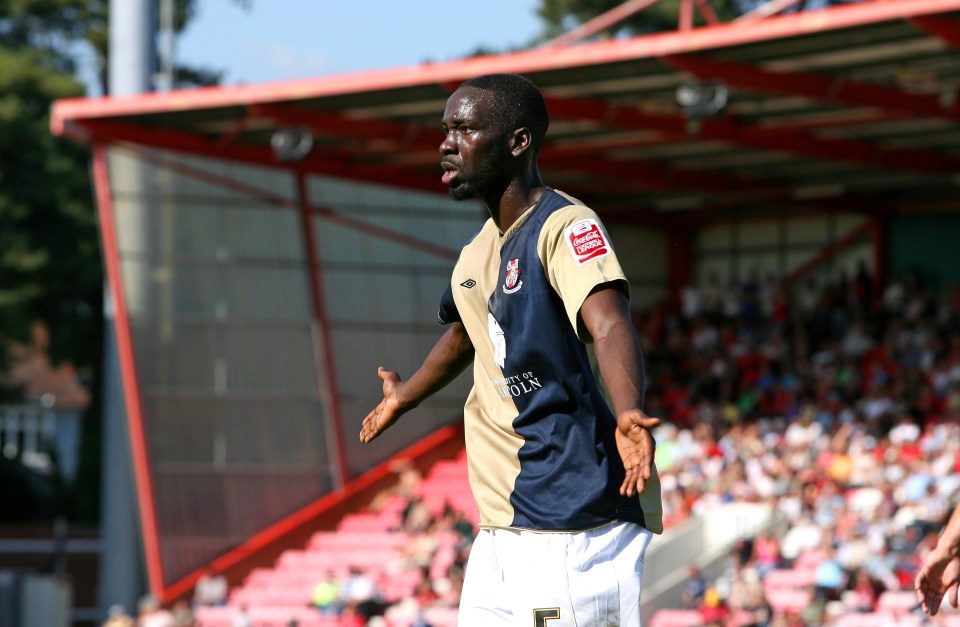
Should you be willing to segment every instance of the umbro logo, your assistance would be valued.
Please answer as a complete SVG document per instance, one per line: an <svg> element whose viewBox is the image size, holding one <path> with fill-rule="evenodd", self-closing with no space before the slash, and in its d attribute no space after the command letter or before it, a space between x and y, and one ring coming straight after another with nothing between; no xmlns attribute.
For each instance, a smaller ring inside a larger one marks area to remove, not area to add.
<svg viewBox="0 0 960 627"><path fill-rule="evenodd" d="M459 284L463 287L469 289L473 288L476 284L477 284L475 280L471 279L467 279L467 280Z"/></svg>

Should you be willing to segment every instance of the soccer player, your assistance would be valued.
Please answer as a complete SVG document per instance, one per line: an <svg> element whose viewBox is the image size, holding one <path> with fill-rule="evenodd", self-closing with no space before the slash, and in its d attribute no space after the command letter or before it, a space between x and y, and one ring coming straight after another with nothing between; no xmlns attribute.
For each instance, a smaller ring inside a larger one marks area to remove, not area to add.
<svg viewBox="0 0 960 627"><path fill-rule="evenodd" d="M948 600L954 608L958 607L958 583L960 583L960 507L957 507L953 512L938 541L937 545L925 558L915 579L915 589L923 610L932 616L937 613L944 596L949 592Z"/></svg>
<svg viewBox="0 0 960 627"><path fill-rule="evenodd" d="M359 439L368 443L408 411L455 378L472 363L474 382L464 410L469 481L480 512L480 531L469 558L459 612L460 627L612 625L639 626L643 558L652 534L663 531L659 479L653 463L655 443L650 430L661 423L642 411L645 383L641 349L630 315L627 283L608 235L597 215L577 200L543 184L536 161L549 122L545 102L538 88L521 76L497 74L478 77L463 83L447 101L442 122L446 135L440 145L442 178L454 200L480 198L491 216L463 249L440 303L439 320L448 328L408 381L381 367L383 399L363 422ZM591 343L614 411L607 406L590 366L586 345Z"/></svg>

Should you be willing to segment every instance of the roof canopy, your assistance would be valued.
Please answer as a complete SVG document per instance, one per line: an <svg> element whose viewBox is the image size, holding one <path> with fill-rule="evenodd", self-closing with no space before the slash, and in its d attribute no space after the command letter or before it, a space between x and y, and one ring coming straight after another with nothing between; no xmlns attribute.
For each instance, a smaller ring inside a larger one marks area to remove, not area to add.
<svg viewBox="0 0 960 627"><path fill-rule="evenodd" d="M462 80L490 72L522 73L539 85L547 98L552 123L540 162L546 182L583 199L611 219L662 224L674 218L698 218L723 209L843 208L868 211L955 205L960 176L960 0L875 0L817 11L745 19L664 33L586 43L561 41L530 51L392 69L256 85L185 90L123 98L62 100L53 105L53 132L95 142L126 141L205 155L442 192L437 148L442 138L439 121L448 95ZM304 127L313 133L313 149L302 161L280 162L270 143L275 131L284 127ZM686 94L727 102L720 113L699 119L678 104L678 88L688 86Z"/></svg>

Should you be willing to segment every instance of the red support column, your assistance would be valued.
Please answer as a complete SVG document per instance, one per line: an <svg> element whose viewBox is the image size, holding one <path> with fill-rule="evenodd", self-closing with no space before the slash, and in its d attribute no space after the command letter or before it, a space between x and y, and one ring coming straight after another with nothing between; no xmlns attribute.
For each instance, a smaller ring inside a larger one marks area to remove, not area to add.
<svg viewBox="0 0 960 627"><path fill-rule="evenodd" d="M693 0L681 0L679 8L678 30L683 31L687 31L693 29L694 13L694 9Z"/></svg>
<svg viewBox="0 0 960 627"><path fill-rule="evenodd" d="M302 170L298 170L296 175L301 218L301 227L303 231L313 307L320 337L319 355L322 361L323 373L317 372L319 390L326 389L330 415L329 425L330 429L328 450L335 459L333 465L338 476L335 477L335 488L342 488L349 479L349 470L346 460L342 408L335 368L336 364L332 350L322 277L322 266L313 229L309 192L306 173Z"/></svg>
<svg viewBox="0 0 960 627"><path fill-rule="evenodd" d="M692 231L687 228L672 227L668 232L667 247L667 267L668 291L670 307L675 311L680 311L682 288L692 280Z"/></svg>
<svg viewBox="0 0 960 627"><path fill-rule="evenodd" d="M127 418L136 492L149 591L158 598L164 598L165 587L163 578L162 559L159 543L152 481L134 353L124 290L121 264L115 224L106 149L102 142L93 145L93 174L104 260L110 294L115 310L115 328L125 410Z"/></svg>

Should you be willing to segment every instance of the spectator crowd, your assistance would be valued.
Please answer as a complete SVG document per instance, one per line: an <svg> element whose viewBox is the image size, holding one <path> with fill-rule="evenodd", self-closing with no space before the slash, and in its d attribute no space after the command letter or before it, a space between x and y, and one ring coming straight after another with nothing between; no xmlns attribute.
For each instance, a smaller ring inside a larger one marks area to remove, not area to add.
<svg viewBox="0 0 960 627"><path fill-rule="evenodd" d="M960 492L960 294L954 286L931 293L912 275L891 281L874 296L874 281L862 265L852 282L842 277L818 287L809 281L792 291L772 280L760 285L754 274L737 289L685 288L679 315L657 310L638 321L646 344L649 387L647 412L667 419L657 433L657 464L663 483L667 524L675 524L717 505L733 501L767 503L788 520L784 535L762 534L737 546L723 575L708 581L694 569L683 595L686 607L699 609L705 625L825 626L846 612L874 612L884 591L912 591L914 576L925 552L930 551ZM808 568L811 602L785 611L771 605L764 582L772 570Z"/></svg>
<svg viewBox="0 0 960 627"><path fill-rule="evenodd" d="M681 290L679 307L660 306L636 318L644 348L648 383L646 413L665 419L656 432L656 463L661 475L666 526L677 525L720 504L745 501L769 504L788 524L785 533L764 532L735 546L721 576L707 578L692 564L683 593L683 606L698 611L706 625L792 627L828 625L841 614L874 612L882 592L912 590L913 576L960 495L960 291L953 285L931 292L914 276L898 277L880 286L863 263L851 279L842 274L820 284L808 279L792 285L753 272L742 283L723 286L715 276ZM412 468L400 468L398 485L372 506L374 510L402 500L395 529L409 539L398 552L394 570L420 569L414 594L396 603L385 602L376 581L361 569L318 575L311 602L316 611L352 626L379 623L401 615L403 625L426 625L422 611L437 606L455 608L474 527L455 507L427 507L418 488L420 478ZM808 569L811 602L787 611L774 606L763 583L774 572L801 567ZM437 571L438 538L453 533L456 557Z"/></svg>

